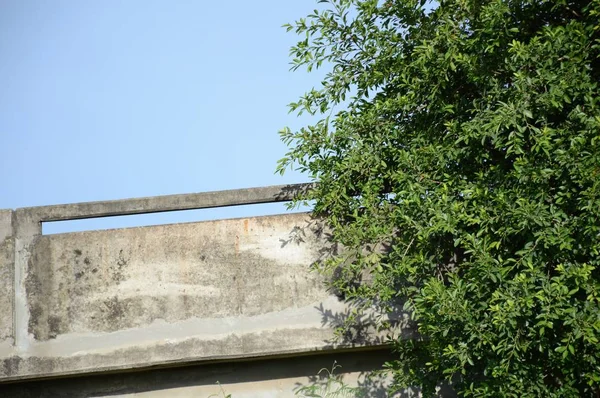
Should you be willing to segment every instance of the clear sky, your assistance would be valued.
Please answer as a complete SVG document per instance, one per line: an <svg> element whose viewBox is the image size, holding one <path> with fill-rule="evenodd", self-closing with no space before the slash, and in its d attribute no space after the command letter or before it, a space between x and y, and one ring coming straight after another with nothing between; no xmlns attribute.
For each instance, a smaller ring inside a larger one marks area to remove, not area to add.
<svg viewBox="0 0 600 398"><path fill-rule="evenodd" d="M304 16L317 6L314 0L207 1L195 0L129 0L125 1L57 0L5 0L0 2L0 140L2 180L0 187L0 208L8 208L217 190L300 182L307 179L294 172L282 177L274 174L276 162L286 151L276 131L285 126L298 127L307 121L288 113L287 104L320 82L319 75L289 71L289 47L298 39L294 34L285 32L281 25ZM173 214L146 217L57 223L45 226L44 232L53 232L258 214L282 211L283 206L273 206Z"/></svg>

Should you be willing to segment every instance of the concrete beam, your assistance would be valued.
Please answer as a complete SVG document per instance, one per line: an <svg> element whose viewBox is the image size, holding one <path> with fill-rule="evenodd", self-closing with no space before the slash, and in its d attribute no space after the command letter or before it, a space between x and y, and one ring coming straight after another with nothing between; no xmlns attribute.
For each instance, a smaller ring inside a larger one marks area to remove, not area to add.
<svg viewBox="0 0 600 398"><path fill-rule="evenodd" d="M21 209L40 222L72 220L77 219L141 214L174 211L243 205L289 201L293 199L299 194L312 188L313 184L291 184L263 187L209 192L160 196L107 201L88 202L25 208Z"/></svg>

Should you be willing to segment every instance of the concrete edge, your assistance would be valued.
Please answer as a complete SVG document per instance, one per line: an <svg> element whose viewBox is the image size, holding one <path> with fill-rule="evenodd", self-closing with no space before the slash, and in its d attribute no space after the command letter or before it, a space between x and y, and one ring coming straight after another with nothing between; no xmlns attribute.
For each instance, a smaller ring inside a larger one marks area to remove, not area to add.
<svg viewBox="0 0 600 398"><path fill-rule="evenodd" d="M310 183L292 184L206 192L158 196L105 201L89 202L20 208L16 212L26 213L34 220L38 222L73 220L78 219L141 214L220 207L289 201L313 188L315 184Z"/></svg>
<svg viewBox="0 0 600 398"><path fill-rule="evenodd" d="M157 361L146 363L142 365L126 365L99 367L91 371L69 371L57 373L51 373L5 377L0 380L0 385L10 384L31 381L47 380L74 377L81 377L112 374L127 372L138 372L150 370L173 368L201 365L209 365L223 363L234 363L310 356L327 354L357 352L367 352L385 350L391 350L393 346L390 342L381 344L359 345L349 344L331 345L324 348L308 350L302 349L281 351L270 353L255 353L243 355L233 355L197 358L191 357L184 360L176 359L164 361Z"/></svg>

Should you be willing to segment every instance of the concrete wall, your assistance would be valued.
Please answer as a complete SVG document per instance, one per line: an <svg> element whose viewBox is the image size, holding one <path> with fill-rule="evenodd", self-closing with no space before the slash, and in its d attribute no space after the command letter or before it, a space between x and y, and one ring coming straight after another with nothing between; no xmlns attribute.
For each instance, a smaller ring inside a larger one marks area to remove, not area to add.
<svg viewBox="0 0 600 398"><path fill-rule="evenodd" d="M385 348L384 339L366 326L358 338L337 339L333 330L350 310L339 298L327 291L321 277L308 269L338 249L327 240L328 232L323 223L306 213L100 231L92 231L45 236L41 234L41 222L47 221L142 213L288 200L305 186L279 186L253 189L32 208L0 211L0 288L7 294L0 295L0 383L166 366L258 360L264 368L264 358L293 357L342 349ZM310 360L305 359L305 373L270 383L273 394L260 396L290 396L293 385L315 375L321 365L309 370ZM291 366L295 361L272 359L271 372L287 372L279 366ZM3 388L22 391L25 396L36 388L31 382ZM362 363L364 352L343 354L349 363ZM243 369L251 374L256 371L251 362L245 362ZM349 381L358 382L361 371L349 373ZM210 387L195 388L197 393L204 393L215 387L212 380ZM45 386L60 389L66 385L56 381ZM381 356L370 359L381 365Z"/></svg>

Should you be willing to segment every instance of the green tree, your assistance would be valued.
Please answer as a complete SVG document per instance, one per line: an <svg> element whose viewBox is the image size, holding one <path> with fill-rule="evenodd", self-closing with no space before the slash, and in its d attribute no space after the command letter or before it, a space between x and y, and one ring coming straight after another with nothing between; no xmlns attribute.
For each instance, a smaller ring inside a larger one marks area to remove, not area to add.
<svg viewBox="0 0 600 398"><path fill-rule="evenodd" d="M281 173L289 167L301 170L319 184L304 199L314 200L314 210L331 224L334 239L349 248L345 257L324 264L322 270L339 276L331 283L351 301L389 305L402 298L419 327L419 339L395 341L398 360L389 364L395 375L395 387L420 386L428 397L440 381L451 380L460 396L495 397L591 397L600 394L600 44L600 0L447 0L429 3L417 0L324 0L316 11L286 27L301 37L292 49L293 69L329 68L323 83L290 105L293 112L316 114L318 121L297 131L284 130L279 133L290 149L277 168ZM364 247L383 247L388 250L364 251Z"/></svg>

